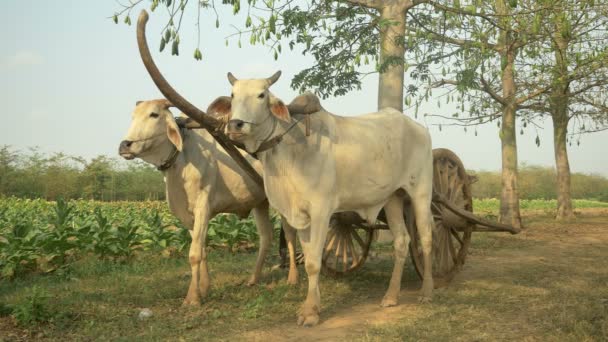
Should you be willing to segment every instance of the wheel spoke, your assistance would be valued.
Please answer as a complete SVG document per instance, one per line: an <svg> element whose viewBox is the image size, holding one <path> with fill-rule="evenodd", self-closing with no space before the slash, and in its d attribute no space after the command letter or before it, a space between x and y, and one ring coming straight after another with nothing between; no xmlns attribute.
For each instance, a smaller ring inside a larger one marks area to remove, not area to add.
<svg viewBox="0 0 608 342"><path fill-rule="evenodd" d="M360 246L362 250L364 250L366 249L366 245L357 232L356 232L353 227L353 233L352 235Z"/></svg>
<svg viewBox="0 0 608 342"><path fill-rule="evenodd" d="M336 236L337 236L335 229L331 229L329 233L331 236L329 241L325 249L326 252L332 251L331 250L336 240Z"/></svg>
<svg viewBox="0 0 608 342"><path fill-rule="evenodd" d="M457 263L457 256L458 256L454 246L453 241L450 235L451 234L446 234L446 237L448 241L449 249L450 252L452 257L452 260L455 266ZM451 232L451 229L450 230Z"/></svg>
<svg viewBox="0 0 608 342"><path fill-rule="evenodd" d="M454 201L458 198L459 198L462 191L462 189L463 185L461 181L458 177L454 177L454 181L451 187L450 192L449 200L453 202Z"/></svg>
<svg viewBox="0 0 608 342"><path fill-rule="evenodd" d="M335 252L335 256L337 257L339 255L341 247L342 247L342 237L340 233L338 231L337 234L337 242Z"/></svg>
<svg viewBox="0 0 608 342"><path fill-rule="evenodd" d="M448 168L448 164L447 160L444 159L442 163L442 168L443 170L441 174L442 176L442 193L446 195L448 195L448 189L449 185L448 176L449 169Z"/></svg>
<svg viewBox="0 0 608 342"><path fill-rule="evenodd" d="M344 271L346 271L348 268L348 256L351 239L348 239L348 234L345 234L345 238L344 241L345 245L343 249L343 259L342 257Z"/></svg>
<svg viewBox="0 0 608 342"><path fill-rule="evenodd" d="M456 231L452 228L450 228L450 232L455 238L459 243L461 247L465 244L464 243L463 241Z"/></svg>
<svg viewBox="0 0 608 342"><path fill-rule="evenodd" d="M352 247L351 251L352 259L352 263L351 267L358 265L359 261L359 256L357 252L356 248L352 242L352 239L351 241ZM353 235L358 235L358 233L353 229L351 233Z"/></svg>
<svg viewBox="0 0 608 342"><path fill-rule="evenodd" d="M456 190L456 183L457 183L459 179L456 166L452 165L451 165L449 177L450 175L451 179L449 185L448 194L447 198L451 198L453 197Z"/></svg>
<svg viewBox="0 0 608 342"><path fill-rule="evenodd" d="M442 207L439 203L433 202L431 202L431 206L432 210L434 208L436 213L439 214L442 212Z"/></svg>

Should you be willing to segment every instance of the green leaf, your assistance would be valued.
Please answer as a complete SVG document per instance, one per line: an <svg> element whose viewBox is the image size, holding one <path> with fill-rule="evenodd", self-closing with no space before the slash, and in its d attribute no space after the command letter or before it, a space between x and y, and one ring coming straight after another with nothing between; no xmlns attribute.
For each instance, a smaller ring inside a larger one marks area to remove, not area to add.
<svg viewBox="0 0 608 342"><path fill-rule="evenodd" d="M194 56L195 60L201 60L202 58L202 54L199 48L196 48L194 52Z"/></svg>
<svg viewBox="0 0 608 342"><path fill-rule="evenodd" d="M179 54L179 47L178 49L179 44L179 40L175 39L173 42L172 47L172 55L174 55L178 56Z"/></svg>
<svg viewBox="0 0 608 342"><path fill-rule="evenodd" d="M118 22L118 16L115 14L112 19L113 19L114 23L117 24Z"/></svg>
<svg viewBox="0 0 608 342"><path fill-rule="evenodd" d="M276 16L272 14L269 20L269 30L271 33L275 33L276 29Z"/></svg>

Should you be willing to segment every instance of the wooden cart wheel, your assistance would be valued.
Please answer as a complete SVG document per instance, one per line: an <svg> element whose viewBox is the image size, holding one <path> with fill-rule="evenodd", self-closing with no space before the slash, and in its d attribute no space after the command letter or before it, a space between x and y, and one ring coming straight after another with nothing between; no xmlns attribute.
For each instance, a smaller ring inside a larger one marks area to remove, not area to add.
<svg viewBox="0 0 608 342"><path fill-rule="evenodd" d="M370 248L373 236L372 229L359 225L349 223L345 223L338 220L332 219L323 252L323 270L329 274L335 276L343 275L354 271L364 264Z"/></svg>
<svg viewBox="0 0 608 342"><path fill-rule="evenodd" d="M433 275L436 286L447 285L464 264L471 238L473 224L455 214L439 203L433 200L431 208L434 221L432 254L433 262ZM443 195L458 208L471 212L473 211L470 181L462 163L455 153L447 149L434 149L433 154L434 162L433 187L434 191ZM417 272L422 280L424 271L423 256L413 212L411 205L405 209L406 219L411 238L410 251Z"/></svg>

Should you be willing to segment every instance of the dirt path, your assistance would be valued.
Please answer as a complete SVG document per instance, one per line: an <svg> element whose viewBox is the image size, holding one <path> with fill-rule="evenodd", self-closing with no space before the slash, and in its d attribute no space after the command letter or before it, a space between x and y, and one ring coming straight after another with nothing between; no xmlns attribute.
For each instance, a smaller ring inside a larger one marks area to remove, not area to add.
<svg viewBox="0 0 608 342"><path fill-rule="evenodd" d="M608 216L599 215L595 212L581 220L571 223L563 223L555 224L548 220L536 222L531 218L529 228L517 236L492 233L489 241L495 245L485 249L473 247L463 270L448 288L436 290L436 294L449 296L457 291L467 291L468 283L479 284L489 283L498 279L516 280L522 274L510 272L522 265L528 265L542 269L551 269L572 261L572 253L581 253L588 247L608 246ZM402 323L407 320L416 321L433 314L433 305L422 305L417 303L417 284L403 284L408 287L402 290L399 305L391 308L382 308L378 305L381 299L381 293L365 302L335 311L330 314L322 313L322 322L315 328L305 328L296 326L294 317L293 322L269 328L250 331L235 339L253 341L341 341L345 339L367 339L378 340L377 336L367 337L370 328ZM520 338L536 340L538 331L543 329L530 324L530 317L508 313L500 313L509 319L503 323L497 322L503 329L500 336L504 338ZM592 272L593 264L592 259L590 263L579 262L582 272ZM502 245L505 241L514 246L521 243L522 248L506 248ZM542 293L548 291L540 286L532 290ZM482 330L475 332L483 336L487 336L488 332ZM603 256L608 259L608 247ZM571 281L585 281L585 279L572 279ZM491 335L490 339L494 339L498 335Z"/></svg>

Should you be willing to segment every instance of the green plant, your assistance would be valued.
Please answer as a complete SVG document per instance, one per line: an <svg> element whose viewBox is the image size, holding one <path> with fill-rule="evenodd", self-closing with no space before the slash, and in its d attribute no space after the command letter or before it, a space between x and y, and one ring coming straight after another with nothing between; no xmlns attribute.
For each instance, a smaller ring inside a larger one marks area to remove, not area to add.
<svg viewBox="0 0 608 342"><path fill-rule="evenodd" d="M47 301L49 297L47 293L35 286L34 286L24 300L12 307L12 315L18 323L23 326L27 326L33 323L44 323L49 321L53 316L50 310L49 310Z"/></svg>
<svg viewBox="0 0 608 342"><path fill-rule="evenodd" d="M154 211L154 214L145 217L145 221L147 229L144 235L144 239L140 242L148 246L155 247L166 248L178 239L175 233L171 231L166 229L170 224L164 224L160 215L158 211Z"/></svg>
<svg viewBox="0 0 608 342"><path fill-rule="evenodd" d="M13 278L15 275L35 268L36 260L40 257L36 252L36 233L31 224L26 218L21 218L11 224L8 230L2 235L0 235L0 276L6 278Z"/></svg>
<svg viewBox="0 0 608 342"><path fill-rule="evenodd" d="M240 243L246 242L257 241L257 230L252 218L240 219L235 215L217 215L209 224L208 235L211 245L222 247L227 247L235 252Z"/></svg>
<svg viewBox="0 0 608 342"><path fill-rule="evenodd" d="M69 226L72 221L72 214L74 207L61 198L59 198L48 219L50 226L36 237L37 244L42 253L39 260L40 268L46 272L50 272L67 265L70 251L76 247L76 238L77 240L76 231Z"/></svg>

